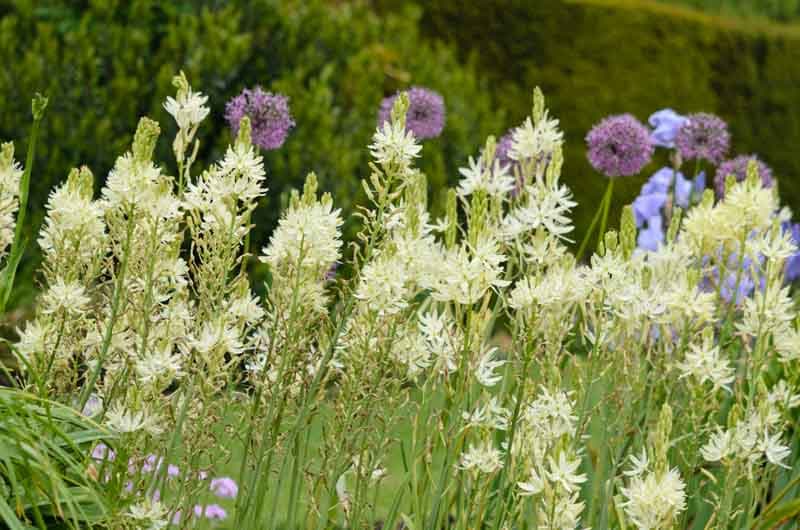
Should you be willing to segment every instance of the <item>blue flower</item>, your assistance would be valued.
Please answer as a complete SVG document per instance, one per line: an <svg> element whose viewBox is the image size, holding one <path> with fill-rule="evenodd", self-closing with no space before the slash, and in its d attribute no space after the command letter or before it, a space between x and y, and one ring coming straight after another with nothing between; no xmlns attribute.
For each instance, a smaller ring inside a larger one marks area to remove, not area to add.
<svg viewBox="0 0 800 530"><path fill-rule="evenodd" d="M651 139L654 145L670 148L675 148L675 138L679 129L688 121L688 118L680 115L671 109L663 109L652 114L649 118L648 122L654 129L651 134Z"/></svg>
<svg viewBox="0 0 800 530"><path fill-rule="evenodd" d="M633 206L637 227L641 228L646 221L660 214L661 210L665 205L670 191L674 191L674 203L685 210L689 205L692 193L699 187L704 186L704 174L700 174L694 183L686 178L683 174L668 167L663 167L652 175L642 188L640 195L634 200ZM673 177L675 181L673 190L672 186Z"/></svg>
<svg viewBox="0 0 800 530"><path fill-rule="evenodd" d="M637 242L638 247L644 250L652 251L656 251L660 245L664 242L665 234L662 225L662 218L660 214L647 220L647 227L639 231Z"/></svg>
<svg viewBox="0 0 800 530"><path fill-rule="evenodd" d="M634 213L637 228L642 228L647 221L655 217L661 217L661 210L665 204L667 199L667 194L662 192L655 192L653 193L639 195L634 201L632 205Z"/></svg>
<svg viewBox="0 0 800 530"><path fill-rule="evenodd" d="M688 208L694 186L693 182L685 178L682 173L678 172L676 175L675 190L675 204L684 209Z"/></svg>
<svg viewBox="0 0 800 530"><path fill-rule="evenodd" d="M672 180L674 170L668 167L663 167L655 172L642 187L641 194L662 193L668 193Z"/></svg>
<svg viewBox="0 0 800 530"><path fill-rule="evenodd" d="M695 178L694 183L694 191L697 195L702 194L706 187L706 175L704 171L700 171Z"/></svg>
<svg viewBox="0 0 800 530"><path fill-rule="evenodd" d="M788 282L792 282L799 278L800 278L800 252L798 252L787 259L785 267L785 280ZM787 222L782 225L784 230L790 231L793 242L800 248L800 223L791 223Z"/></svg>
<svg viewBox="0 0 800 530"><path fill-rule="evenodd" d="M740 305L744 299L752 295L757 285L756 280L762 291L765 287L765 277L758 272L764 261L763 256L759 256L755 262L749 257L745 257L742 261L740 271L739 257L737 253L731 253L728 258L725 277L721 278L719 265L715 265L711 270L710 275L702 280L701 287L704 291L714 292L718 290L722 299L729 303L733 301L736 306ZM705 257L703 262L708 264L709 258Z"/></svg>

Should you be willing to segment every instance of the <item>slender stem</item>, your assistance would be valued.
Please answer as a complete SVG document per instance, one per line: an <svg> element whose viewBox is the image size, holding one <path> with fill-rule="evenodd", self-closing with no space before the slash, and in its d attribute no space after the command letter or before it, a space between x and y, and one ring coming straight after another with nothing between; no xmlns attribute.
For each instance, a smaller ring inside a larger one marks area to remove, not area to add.
<svg viewBox="0 0 800 530"><path fill-rule="evenodd" d="M128 224L126 232L126 238L124 242L119 275L116 280L112 297L112 306L98 360L90 375L81 395L78 410L82 410L89 398L106 358L110 346L114 328L118 315L127 268L130 251L131 242L135 225L134 221L133 212L129 210L128 215Z"/></svg>
<svg viewBox="0 0 800 530"><path fill-rule="evenodd" d="M576 261L580 261L583 256L589 241L600 218L604 209L604 205L610 198L611 193L610 192L613 187L614 179L609 179L609 181L605 192L600 204L597 209L588 229L584 236L578 251L576 254Z"/></svg>
<svg viewBox="0 0 800 530"><path fill-rule="evenodd" d="M598 248L603 239L607 225L607 221L611 203L615 179L610 177L609 182L607 187L603 205L603 212L598 235Z"/></svg>
<svg viewBox="0 0 800 530"><path fill-rule="evenodd" d="M19 205L13 239L6 264L0 279L0 314L5 313L6 308L14 282L17 268L26 244L23 238L23 230L27 225L25 221L28 204L31 173L35 155L35 150L38 138L39 126L47 104L47 98L37 95L33 101L33 123L31 129L24 171L19 184Z"/></svg>

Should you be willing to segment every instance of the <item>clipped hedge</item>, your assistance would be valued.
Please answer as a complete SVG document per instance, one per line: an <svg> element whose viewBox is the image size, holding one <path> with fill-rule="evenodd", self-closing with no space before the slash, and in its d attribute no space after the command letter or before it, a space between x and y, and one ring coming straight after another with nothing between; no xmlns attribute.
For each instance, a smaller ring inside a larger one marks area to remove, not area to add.
<svg viewBox="0 0 800 530"><path fill-rule="evenodd" d="M800 18L800 0L680 0L659 0L665 2L688 5L694 8L711 12L730 15L767 17L779 21L788 21Z"/></svg>
<svg viewBox="0 0 800 530"><path fill-rule="evenodd" d="M289 187L300 187L308 171L316 171L323 190L332 192L337 203L349 213L362 194L359 179L369 171L367 146L373 133L382 97L414 84L429 86L445 95L448 118L443 136L427 143L421 166L430 174L433 190L443 187L445 175L457 175L457 169L487 135L501 130L504 118L495 111L488 89L471 66L460 64L455 53L445 46L422 44L418 29L419 10L410 8L380 18L364 3L333 4L319 0L258 0L249 2L124 0L97 0L70 3L35 0L0 1L0 119L0 138L16 140L22 153L30 121L30 97L37 91L49 94L51 102L43 126L34 172L31 205L43 205L49 191L76 165L87 164L101 182L119 154L127 150L139 116L148 115L162 123L163 133L158 148L159 160L172 161L171 144L176 125L162 107L165 96L175 93L170 80L182 68L195 88L209 95L213 113L200 130L201 147L198 167L219 157L232 137L223 118L225 102L244 88L260 83L265 89L287 93L297 125L282 149L265 153L271 202L258 209L252 248L261 249L277 219L278 203ZM28 277L36 259L27 259ZM169 161L167 171L176 172Z"/></svg>
<svg viewBox="0 0 800 530"><path fill-rule="evenodd" d="M592 171L585 157L584 135L604 115L629 111L644 121L654 111L668 106L682 112L708 111L717 113L729 122L733 136L733 151L739 153L756 152L773 167L779 178L782 196L796 211L800 209L800 156L796 155L800 139L800 33L792 28L777 28L773 31L756 30L721 19L701 15L681 8L634 0L595 0L561 1L494 0L490 10L480 2L426 1L422 26L427 36L457 44L464 57L475 56L491 81L498 103L507 109L513 126L528 112L530 86L541 85L554 115L560 118L567 138L565 177L579 200L576 218L579 229L586 226L605 187L605 180ZM621 180L612 219L618 219L620 205L633 199L646 176ZM398 2L382 3L383 9L392 10ZM654 162L646 171L659 168Z"/></svg>

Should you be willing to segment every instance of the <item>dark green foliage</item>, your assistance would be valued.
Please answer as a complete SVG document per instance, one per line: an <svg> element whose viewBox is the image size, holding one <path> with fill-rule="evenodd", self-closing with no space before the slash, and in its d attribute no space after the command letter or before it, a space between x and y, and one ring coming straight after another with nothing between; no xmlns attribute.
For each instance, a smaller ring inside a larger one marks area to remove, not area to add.
<svg viewBox="0 0 800 530"><path fill-rule="evenodd" d="M728 15L760 16L782 21L787 21L800 18L800 0L660 0L666 2L686 5L713 13L720 13Z"/></svg>
<svg viewBox="0 0 800 530"><path fill-rule="evenodd" d="M608 114L630 112L644 122L653 111L670 106L680 112L710 111L721 115L730 125L733 138L733 153L758 153L774 170L779 179L782 197L796 210L800 208L800 157L796 156L800 138L800 38L785 28L770 34L740 28L669 6L625 0L557 1L495 0L489 10L481 3L457 3L446 0L427 1L422 22L426 35L457 43L464 55L475 54L491 82L498 104L507 109L513 125L529 113L530 87L541 85L553 114L560 119L566 135L565 179L577 196L576 225L586 228L606 185L605 180L593 172L586 160L584 137L592 125ZM635 197L645 177L660 167L661 160L650 165L641 178L621 178L615 189L615 202L610 218L617 221L623 205Z"/></svg>
<svg viewBox="0 0 800 530"><path fill-rule="evenodd" d="M430 175L432 189L439 190L489 134L501 132L504 118L494 110L487 86L480 81L473 68L460 65L454 53L444 47L423 45L417 30L419 10L409 9L379 19L366 4L333 5L319 0L230 2L204 1L102 0L77 2L0 1L0 128L0 138L22 141L31 122L29 102L34 91L50 95L51 104L42 128L31 192L31 205L43 205L49 191L76 165L87 164L102 182L117 156L128 149L138 118L145 114L159 121L165 133L158 144L157 158L169 162L166 169L175 174L170 142L176 130L173 120L161 106L165 97L174 93L170 79L182 68L195 88L210 96L211 117L199 130L201 145L198 168L220 157L232 137L223 118L225 103L245 87L257 85L287 94L297 125L281 150L265 153L270 192L268 202L257 210L252 248L256 251L266 244L279 212L282 194L290 187L300 187L308 171L316 171L323 191L333 191L335 202L349 214L354 203L363 200L359 180L368 170L367 146L375 127L379 103L384 96L414 84L425 85L444 94L448 118L443 136L427 143L421 165ZM41 219L42 210L33 216L36 227ZM34 261L27 259L28 276Z"/></svg>

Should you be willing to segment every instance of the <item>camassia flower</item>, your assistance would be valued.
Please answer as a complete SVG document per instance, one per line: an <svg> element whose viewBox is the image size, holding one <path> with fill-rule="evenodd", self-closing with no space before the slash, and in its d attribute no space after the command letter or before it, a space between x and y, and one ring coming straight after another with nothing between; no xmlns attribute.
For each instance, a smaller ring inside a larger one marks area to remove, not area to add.
<svg viewBox="0 0 800 530"><path fill-rule="evenodd" d="M398 494L399 480L384 480L387 457L404 452L419 480L410 485L406 526L437 525L456 513L455 526L570 529L596 521L634 529L665 530L688 521L727 527L738 514L758 513L761 496L735 494L745 482L756 492L771 492L782 479L775 466L792 467L798 440L793 424L800 401L796 370L800 354L797 302L785 278L796 274L800 229L749 160L747 176L729 186L720 201L688 174L680 152L647 180L632 207L625 208L618 229L603 233L589 260L579 260L567 246L575 201L561 179L563 135L536 90L530 117L497 146L491 138L460 173L463 179L448 190L443 208L428 206L431 183L415 164L421 140L437 130L436 98L427 98L426 112L412 113L414 94L401 93L371 139L369 166L354 239L344 229L345 217L311 172L302 188L268 202L286 204L257 264L250 231L268 192L264 162L254 141L273 147L284 141L291 118L281 97L253 90L227 109L240 115L236 140L212 166L189 172L194 156L176 157L179 176L169 175L153 157L160 126L142 118L130 151L118 158L95 199L94 178L87 168L74 169L48 199L42 231L42 287L32 316L9 347L26 371L14 375L36 403L52 403L53 422L100 423L77 447L79 460L108 500L106 526L137 528L212 526L233 515L242 528L261 527L275 516L261 501L289 502L294 521L362 528L373 526L371 503ZM720 137L713 122L664 110L651 116L652 131L628 115L608 117L589 134L590 162L610 178L641 172L657 145L716 161ZM165 105L181 127L180 156L208 102L180 75L177 95ZM0 157L0 205L13 210L20 169L6 145ZM611 455L600 491L587 483L597 455ZM606 227L614 179L594 221ZM324 496L324 506L306 502L302 483ZM442 508L429 522L428 495ZM671 461L693 476L687 482ZM229 467L231 454L245 460Z"/></svg>

